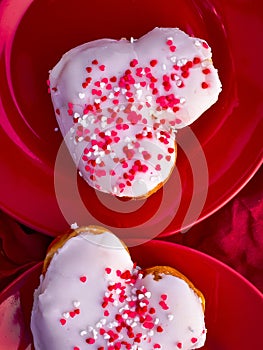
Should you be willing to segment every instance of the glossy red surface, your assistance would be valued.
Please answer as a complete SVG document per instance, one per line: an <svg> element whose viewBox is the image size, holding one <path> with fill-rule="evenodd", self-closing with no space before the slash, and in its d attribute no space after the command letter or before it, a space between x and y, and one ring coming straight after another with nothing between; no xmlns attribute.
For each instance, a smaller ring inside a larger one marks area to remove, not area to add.
<svg viewBox="0 0 263 350"><path fill-rule="evenodd" d="M198 288L204 293L206 300L206 323L208 331L207 341L204 350L231 350L235 349L244 350L256 350L261 342L261 329L263 322L263 296L255 287L227 266L204 254L185 247L165 242L152 241L140 246L134 247L130 250L133 260L143 267L147 267L155 265L170 265L178 269L191 279ZM25 350L31 348L32 339L29 325L33 298L33 291L37 287L42 264L38 264L19 278L0 295L0 343L7 349L16 349Z"/></svg>
<svg viewBox="0 0 263 350"><path fill-rule="evenodd" d="M91 2L84 0L73 1L29 0L1 0L0 5L0 72L1 76L0 93L0 117L2 127L0 131L1 167L0 207L21 222L44 233L54 236L68 229L70 223L100 224L114 230L122 228L120 236L128 237L139 234L146 237L151 232L151 237L176 233L209 216L234 196L247 182L259 167L262 160L262 98L263 94L261 52L261 35L263 28L261 1L213 0L133 0L122 6L122 1L109 1ZM57 166L56 157L63 138L55 131L56 121L46 86L47 73L67 50L86 41L104 37L137 37L157 26L169 26L178 27L193 35L206 39L212 47L214 65L218 67L223 89L218 102L188 129L180 131L178 135L179 149L176 169L164 188L143 202L121 201L96 192L80 179L74 171L70 157L66 154ZM53 182L62 187L64 191L58 195Z"/></svg>

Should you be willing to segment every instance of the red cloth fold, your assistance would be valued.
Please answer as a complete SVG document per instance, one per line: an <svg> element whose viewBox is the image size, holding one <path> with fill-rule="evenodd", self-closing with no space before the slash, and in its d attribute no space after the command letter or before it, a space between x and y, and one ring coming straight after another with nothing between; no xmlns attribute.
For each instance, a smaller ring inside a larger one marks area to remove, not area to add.
<svg viewBox="0 0 263 350"><path fill-rule="evenodd" d="M260 169L257 173L239 194L227 204L217 212L205 220L191 228L187 233L172 236L164 239L169 241L185 245L206 253L229 265L253 283L257 288L263 292L263 190L262 181L263 169ZM0 291L6 286L16 277L35 263L44 259L48 245L52 242L52 238L30 229L18 223L6 214L0 212Z"/></svg>
<svg viewBox="0 0 263 350"><path fill-rule="evenodd" d="M263 188L262 183L263 169L261 168L239 194L217 212L202 222L191 228L187 233L178 235L168 238L169 241L179 243L194 248L210 255L225 263L233 268L249 280L259 289L263 292Z"/></svg>

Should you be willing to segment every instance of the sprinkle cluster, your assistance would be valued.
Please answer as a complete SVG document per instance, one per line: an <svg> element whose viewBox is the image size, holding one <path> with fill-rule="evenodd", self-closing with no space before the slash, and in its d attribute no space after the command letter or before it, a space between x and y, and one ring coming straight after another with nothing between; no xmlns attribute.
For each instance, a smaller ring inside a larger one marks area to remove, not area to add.
<svg viewBox="0 0 263 350"><path fill-rule="evenodd" d="M89 345L93 345L92 349L101 350L118 350L122 349L139 350L143 350L143 344L151 344L152 349L165 349L161 343L156 342L156 335L165 332L166 324L173 321L176 316L170 311L168 295L164 293L159 296L158 308L152 306L151 301L152 295L143 284L137 282L143 279L143 274L140 269L134 263L133 271L128 271L114 270L110 267L106 267L104 271L104 276L107 283L107 287L100 304L102 316L95 325L89 325L84 329L79 329L79 335L85 342L84 350ZM72 302L73 308L63 313L59 321L62 327L66 325L68 321L78 317L81 311L80 301L76 300ZM82 284L89 283L87 276L80 276L78 281ZM182 349L184 343L179 341L174 344L175 348ZM191 343L194 344L198 342L197 337L190 337ZM160 317L162 313L165 317L165 324L161 324ZM72 345L72 350L81 350L79 346Z"/></svg>
<svg viewBox="0 0 263 350"><path fill-rule="evenodd" d="M88 145L84 150L82 160L85 164L82 171L85 171L85 179L95 188L103 190L100 179L107 177L114 178L114 186L109 190L114 194L120 195L125 192L125 188L132 186L137 174L153 179L149 171L148 161L154 164L153 168L158 172L162 172L162 165L159 158L165 159L171 168L175 159L170 156L174 150L175 128L182 123L179 112L187 101L185 97L176 96L174 91L183 90L194 69L199 68L204 78L200 83L200 89L210 88L206 78L211 72L198 55L190 59L176 57L177 49L173 37L167 37L163 44L172 68L154 57L150 58L147 65L142 65L137 57L132 58L124 71L115 75L111 75L111 68L96 58L91 59L82 70L83 79L76 98L67 102L66 113L73 121L74 125L71 129L72 137L75 144L85 141ZM140 144L146 140L156 144L161 150L166 145L160 155L151 153ZM197 39L193 44L208 49L207 42ZM125 143L120 152L116 154L115 148L120 142ZM58 87L54 86L49 88L56 95ZM56 113L58 117L62 114L60 108L56 108ZM168 113L170 118L166 117L164 113ZM117 164L120 170L116 173ZM128 161L134 159L133 163Z"/></svg>

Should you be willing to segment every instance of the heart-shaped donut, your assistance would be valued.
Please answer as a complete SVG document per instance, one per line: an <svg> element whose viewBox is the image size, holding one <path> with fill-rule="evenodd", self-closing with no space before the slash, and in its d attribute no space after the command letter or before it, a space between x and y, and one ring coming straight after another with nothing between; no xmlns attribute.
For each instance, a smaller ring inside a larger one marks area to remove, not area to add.
<svg viewBox="0 0 263 350"><path fill-rule="evenodd" d="M161 349L165 350L180 349L195 349L203 346L206 336L206 332L204 320L204 297L187 278L173 268L165 266L159 266L142 270L132 262L127 249L115 235L99 227L90 226L78 229L69 235L57 240L48 252L39 286L34 295L34 301L31 320L31 326L36 350L122 350L126 349L137 350L148 350Z"/></svg>
<svg viewBox="0 0 263 350"><path fill-rule="evenodd" d="M66 53L50 73L49 83L51 95L59 127L75 162L83 178L93 187L101 191L115 195L135 198L146 197L157 190L168 179L175 164L176 152L175 132L195 120L216 101L221 90L221 84L211 59L211 50L206 41L189 36L177 28L156 28L138 40L118 40L104 39L93 41L77 47Z"/></svg>

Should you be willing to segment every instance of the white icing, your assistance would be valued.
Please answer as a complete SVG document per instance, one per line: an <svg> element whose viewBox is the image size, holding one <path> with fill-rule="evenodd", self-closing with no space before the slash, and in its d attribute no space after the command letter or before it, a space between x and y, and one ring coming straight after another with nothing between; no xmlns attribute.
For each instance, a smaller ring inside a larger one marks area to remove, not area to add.
<svg viewBox="0 0 263 350"><path fill-rule="evenodd" d="M34 303L32 312L31 325L36 350L70 350L85 349L96 350L100 348L111 350L110 346L117 346L118 342L124 341L131 345L131 349L138 350L149 350L154 348L154 344L160 344L162 349L169 350L180 348L184 350L193 349L203 346L205 339L205 331L204 316L201 302L198 297L185 281L171 275L163 275L159 281L155 281L152 275L138 278L139 268L134 269L130 256L119 240L112 234L108 232L96 235L87 231L67 241L53 257L45 275L41 277L40 284L34 295ZM134 336L130 338L127 334L127 328L116 330L116 326L121 324L115 317L116 313L121 315L126 326L130 325ZM116 275L117 270L123 271L130 270L133 276L137 275L134 284L129 284L129 278L124 279ZM127 313L134 311L135 307L132 303L146 308L147 312L141 314L146 320L140 322L137 312L133 315ZM113 300L103 309L102 304L105 296L109 297L111 293ZM108 339L111 330L119 337L113 341ZM159 303L162 299L169 308L165 311ZM137 333L142 333L141 342L137 343L135 339ZM107 290L115 283L119 283L119 289ZM89 338L94 339L94 344L86 344ZM105 330L106 334L100 335L101 327ZM126 297L119 301L124 290ZM148 327L146 322L152 322L154 326ZM72 317L73 309L79 311ZM109 311L109 316L104 315L105 310ZM81 277L86 277L86 281L80 281ZM65 320L65 325L61 324L60 319ZM112 270L106 272L107 267ZM121 349L127 348L123 344ZM151 313L153 307L155 312ZM167 299L163 300L162 295Z"/></svg>
<svg viewBox="0 0 263 350"><path fill-rule="evenodd" d="M59 126L76 164L84 178L91 186L99 190L119 196L136 197L146 195L169 177L175 162L175 131L192 123L216 101L221 90L221 86L216 69L212 65L210 47L202 40L193 38L176 28L156 28L136 41L101 39L81 45L66 53L50 73L50 83L51 95ZM139 160L148 167L145 172L137 171L131 180L123 176L131 170L135 160ZM144 131L146 126L153 136L149 139L144 135L140 140L136 136ZM107 132L112 142L105 146L105 136L101 137L99 132ZM159 131L166 131L169 136L163 143ZM144 148L152 157L145 159L139 148ZM120 118L127 129L118 129L117 125ZM184 67L187 62L193 65L184 73ZM128 156L124 149L127 145L131 151ZM88 164L88 160L95 160L94 164ZM121 160L125 160L127 164L124 168ZM109 80L116 76L116 82ZM131 138L129 142L124 141L127 137ZM158 159L159 154L163 155L162 159ZM201 61L194 64L196 58ZM83 160L83 151L87 152ZM97 111L95 104L100 105ZM93 64L95 59L99 64ZM201 88L203 82L206 88ZM113 177L112 170L116 173ZM130 73L125 75L128 69ZM205 75L204 69L208 70ZM91 106L92 110L86 108ZM92 80L87 82L87 78Z"/></svg>

